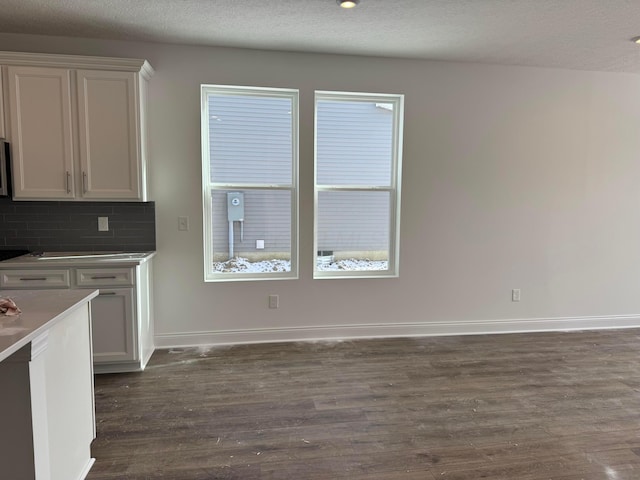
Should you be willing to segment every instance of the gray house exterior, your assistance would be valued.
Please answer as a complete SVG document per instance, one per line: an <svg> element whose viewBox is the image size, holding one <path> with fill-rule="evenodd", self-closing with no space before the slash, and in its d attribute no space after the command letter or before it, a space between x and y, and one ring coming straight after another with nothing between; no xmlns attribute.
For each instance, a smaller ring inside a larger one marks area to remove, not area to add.
<svg viewBox="0 0 640 480"><path fill-rule="evenodd" d="M214 97L209 103L210 123L210 169L213 181L218 183L265 184L288 184L292 183L291 120L291 105L289 99L226 95ZM326 102L317 103L317 184L338 186L391 185L391 168L393 115L388 106L367 102ZM214 261L229 259L229 239L233 237L233 254L253 260L290 257L291 225L291 193L286 190L233 189L214 191L212 199ZM332 251L337 258L343 257L386 259L389 245L389 221L390 201L388 192L354 191L328 192L318 192L317 250ZM244 222L233 222L233 234L230 236L227 208L227 192L242 192L244 200ZM301 163L312 159L301 157Z"/></svg>

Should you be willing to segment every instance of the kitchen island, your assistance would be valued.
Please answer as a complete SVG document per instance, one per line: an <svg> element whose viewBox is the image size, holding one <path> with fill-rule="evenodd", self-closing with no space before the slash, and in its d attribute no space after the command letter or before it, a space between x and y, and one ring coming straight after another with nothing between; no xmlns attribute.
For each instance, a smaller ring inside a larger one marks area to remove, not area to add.
<svg viewBox="0 0 640 480"><path fill-rule="evenodd" d="M91 340L90 301L99 293L95 290L28 290L16 291L0 290L0 297L13 299L22 312L19 316L0 316L0 478L15 480L79 480L85 478L93 462L90 452L90 445L95 436L95 423Z"/></svg>

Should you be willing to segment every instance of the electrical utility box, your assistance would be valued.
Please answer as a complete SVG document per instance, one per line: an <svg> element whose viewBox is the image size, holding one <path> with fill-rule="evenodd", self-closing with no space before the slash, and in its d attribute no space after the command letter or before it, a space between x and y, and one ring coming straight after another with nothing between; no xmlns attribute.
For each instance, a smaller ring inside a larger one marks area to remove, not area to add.
<svg viewBox="0 0 640 480"><path fill-rule="evenodd" d="M229 222L240 221L244 221L244 192L227 192L227 206L228 220Z"/></svg>

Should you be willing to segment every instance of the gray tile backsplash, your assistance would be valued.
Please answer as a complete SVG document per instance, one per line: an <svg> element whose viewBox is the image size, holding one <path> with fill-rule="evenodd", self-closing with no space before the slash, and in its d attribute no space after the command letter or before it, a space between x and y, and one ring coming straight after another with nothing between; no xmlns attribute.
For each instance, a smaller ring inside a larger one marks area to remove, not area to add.
<svg viewBox="0 0 640 480"><path fill-rule="evenodd" d="M13 201L8 198L0 198L0 249L26 249L34 251L147 251L156 249L155 232L155 202L37 202ZM97 216L107 216L109 220L109 232L98 232Z"/></svg>

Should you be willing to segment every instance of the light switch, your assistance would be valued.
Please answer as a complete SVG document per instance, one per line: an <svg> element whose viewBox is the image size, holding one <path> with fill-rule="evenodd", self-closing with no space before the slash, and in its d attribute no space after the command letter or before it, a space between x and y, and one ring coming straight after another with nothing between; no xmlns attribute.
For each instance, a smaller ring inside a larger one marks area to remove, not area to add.
<svg viewBox="0 0 640 480"><path fill-rule="evenodd" d="M104 232L109 231L109 226L108 217L98 217L98 231Z"/></svg>
<svg viewBox="0 0 640 480"><path fill-rule="evenodd" d="M189 217L185 216L182 216L178 217L178 230L181 231L188 231L189 229Z"/></svg>

